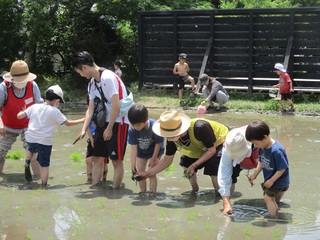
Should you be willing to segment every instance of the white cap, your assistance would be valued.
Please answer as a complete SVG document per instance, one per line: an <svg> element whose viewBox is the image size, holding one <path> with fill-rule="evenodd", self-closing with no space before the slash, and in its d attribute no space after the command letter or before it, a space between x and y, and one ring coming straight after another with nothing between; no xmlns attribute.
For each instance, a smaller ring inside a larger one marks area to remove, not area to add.
<svg viewBox="0 0 320 240"><path fill-rule="evenodd" d="M59 85L54 85L50 87L46 90L49 91L47 90L52 90L54 94L55 94L61 98L61 102L64 103L63 92Z"/></svg>
<svg viewBox="0 0 320 240"><path fill-rule="evenodd" d="M242 160L247 157L250 156L251 152L251 148L252 144L248 141L246 140L245 135L246 127L240 127L242 128L237 128L233 129L228 133L226 137L225 144L226 153L230 159Z"/></svg>
<svg viewBox="0 0 320 240"><path fill-rule="evenodd" d="M286 70L283 64L280 63L276 63L274 67L276 69L281 71L282 72L286 73Z"/></svg>

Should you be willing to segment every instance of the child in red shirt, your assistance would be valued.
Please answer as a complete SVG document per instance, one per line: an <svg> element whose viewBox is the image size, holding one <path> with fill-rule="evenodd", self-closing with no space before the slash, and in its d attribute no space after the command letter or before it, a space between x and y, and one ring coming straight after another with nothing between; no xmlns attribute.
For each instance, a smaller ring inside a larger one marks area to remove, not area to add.
<svg viewBox="0 0 320 240"><path fill-rule="evenodd" d="M273 88L278 87L281 95L282 112L286 112L286 102L287 100L290 106L290 107L289 111L292 112L296 111L295 110L292 100L292 94L290 93L294 92L291 79L289 75L283 65L279 63L276 63L274 67L275 68L275 72L279 75L279 83L275 85L273 85Z"/></svg>

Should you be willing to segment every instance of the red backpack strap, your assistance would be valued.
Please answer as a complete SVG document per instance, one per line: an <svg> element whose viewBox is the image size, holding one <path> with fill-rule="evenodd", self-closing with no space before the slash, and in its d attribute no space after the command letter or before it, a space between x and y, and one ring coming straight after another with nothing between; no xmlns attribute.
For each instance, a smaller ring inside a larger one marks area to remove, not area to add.
<svg viewBox="0 0 320 240"><path fill-rule="evenodd" d="M121 84L119 77L115 74L114 75L115 77L118 82L119 94L119 98L120 100L123 99L123 94Z"/></svg>

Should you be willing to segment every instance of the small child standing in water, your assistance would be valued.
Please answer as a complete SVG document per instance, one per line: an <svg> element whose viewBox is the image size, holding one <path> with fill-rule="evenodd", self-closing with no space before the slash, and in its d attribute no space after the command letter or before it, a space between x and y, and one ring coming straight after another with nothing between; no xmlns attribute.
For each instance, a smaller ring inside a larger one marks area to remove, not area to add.
<svg viewBox="0 0 320 240"><path fill-rule="evenodd" d="M279 75L279 83L275 85L273 85L273 88L279 87L279 89L281 96L282 112L286 112L286 102L287 100L290 106L290 107L289 111L292 112L296 111L295 110L292 100L292 92L294 92L292 83L291 79L289 75L286 71L285 67L281 64L280 63L276 63L274 67L275 68L275 72Z"/></svg>
<svg viewBox="0 0 320 240"><path fill-rule="evenodd" d="M158 162L161 156L164 152L164 138L157 135L152 131L152 127L155 122L155 120L148 117L148 112L147 108L139 104L135 104L137 105L132 106L128 112L128 118L131 125L129 129L128 138L128 142L131 146L131 167L133 173L137 172L145 172L148 161L149 159L148 169L154 167ZM154 176L150 177L150 193L155 195L157 187L157 179L155 174ZM145 193L147 189L146 180L139 181L140 191Z"/></svg>
<svg viewBox="0 0 320 240"><path fill-rule="evenodd" d="M28 118L29 120L28 129L25 134L25 136L28 146L27 155L27 159L31 159L35 153L38 153L37 160L40 165L40 172L42 184L42 188L47 188L47 184L49 176L50 157L52 149L53 136L54 132L58 125L63 125L70 126L82 123L84 122L84 118L76 120L68 120L61 112L58 108L60 102L64 103L62 90L59 85L55 85L50 87L46 90L45 97L45 103L39 104L35 104L29 107L26 110L18 112L17 117L19 119Z"/></svg>
<svg viewBox="0 0 320 240"><path fill-rule="evenodd" d="M288 190L290 182L289 171L289 165L287 155L285 150L280 143L269 136L270 132L269 126L265 122L259 121L255 121L248 125L245 135L247 140L259 148L259 163L252 176L248 177L251 184L253 182L261 171L263 171L264 179L264 183L261 184L264 192L264 200L267 206L268 212L270 217L275 218L278 216L279 206L280 201L287 190Z"/></svg>

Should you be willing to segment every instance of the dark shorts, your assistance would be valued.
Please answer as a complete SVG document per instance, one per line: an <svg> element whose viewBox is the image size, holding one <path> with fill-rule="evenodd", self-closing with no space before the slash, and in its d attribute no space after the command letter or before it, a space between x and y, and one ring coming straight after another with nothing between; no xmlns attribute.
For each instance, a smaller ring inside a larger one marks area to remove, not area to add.
<svg viewBox="0 0 320 240"><path fill-rule="evenodd" d="M103 133L106 128L107 128L108 124L107 122L104 127L101 128L97 126L94 138L94 141L93 156L100 157L107 157L112 160L123 160L126 149L127 141L128 128L129 124L114 123L113 130L112 128L113 133L112 138L108 141L104 141L103 137Z"/></svg>
<svg viewBox="0 0 320 240"><path fill-rule="evenodd" d="M237 165L233 167L232 182L233 184L237 183L237 179L240 174L240 173L242 170L241 166L238 164Z"/></svg>
<svg viewBox="0 0 320 240"><path fill-rule="evenodd" d="M52 150L52 145L48 146L49 145L44 145L36 143L27 143L28 145L28 151L30 151L32 153L38 153L37 160L39 163L41 167L49 167L50 165L50 158Z"/></svg>
<svg viewBox="0 0 320 240"><path fill-rule="evenodd" d="M87 142L88 143L87 146L86 158L94 156L93 155L93 149L90 139L88 139Z"/></svg>
<svg viewBox="0 0 320 240"><path fill-rule="evenodd" d="M185 83L189 82L188 81L189 75L184 75L186 76L178 76L178 89L184 89Z"/></svg>
<svg viewBox="0 0 320 240"><path fill-rule="evenodd" d="M276 197L280 192L284 192L288 190L289 186L282 188L269 188L263 187L263 193L264 191L263 195L265 195L265 194L270 197Z"/></svg>
<svg viewBox="0 0 320 240"><path fill-rule="evenodd" d="M281 100L285 100L290 99L292 98L292 94L290 93L286 93L288 94L281 94Z"/></svg>
<svg viewBox="0 0 320 240"><path fill-rule="evenodd" d="M196 170L204 168L204 175L215 176L217 176L219 165L222 153L222 151L223 143L216 148L216 153L209 159L207 161L196 168ZM186 156L182 155L184 156L181 156L180 163L181 166L187 168L196 161L199 159L190 158Z"/></svg>

